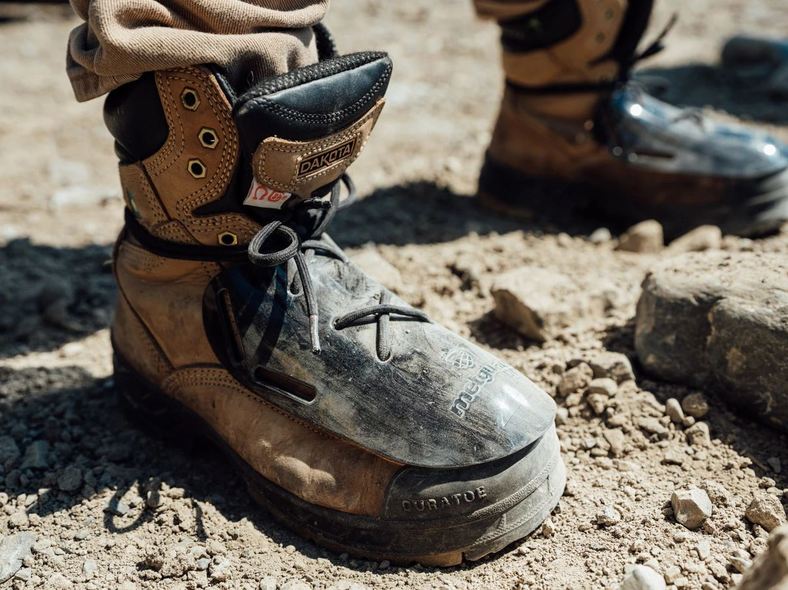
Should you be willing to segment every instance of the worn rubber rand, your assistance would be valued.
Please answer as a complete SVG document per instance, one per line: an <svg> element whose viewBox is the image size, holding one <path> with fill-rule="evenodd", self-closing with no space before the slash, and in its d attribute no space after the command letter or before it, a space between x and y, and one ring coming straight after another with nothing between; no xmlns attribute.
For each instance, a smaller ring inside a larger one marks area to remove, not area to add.
<svg viewBox="0 0 788 590"><path fill-rule="evenodd" d="M229 457L244 480L252 497L276 519L301 535L333 550L372 560L385 560L399 564L418 563L429 566L451 566L461 564L463 560L476 561L525 537L540 526L557 504L564 490L566 478L564 465L560 458L558 438L553 428L527 450L529 460L544 466L531 481L523 481L521 487L505 499L466 515L425 520L396 520L349 514L308 503L266 479L256 472L215 433L201 417L172 398L159 392L115 356L115 381L122 405L135 421L146 429L182 443L197 435L211 440Z"/></svg>

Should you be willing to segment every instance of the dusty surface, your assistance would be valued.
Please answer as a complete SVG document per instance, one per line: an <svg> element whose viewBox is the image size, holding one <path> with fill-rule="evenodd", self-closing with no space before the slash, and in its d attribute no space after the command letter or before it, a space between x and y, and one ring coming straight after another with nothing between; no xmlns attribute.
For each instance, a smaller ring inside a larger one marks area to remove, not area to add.
<svg viewBox="0 0 788 590"><path fill-rule="evenodd" d="M0 272L0 536L25 530L37 535L33 552L8 588L225 588L326 587L354 582L376 588L616 588L628 564L647 563L682 588L724 588L736 579L734 564L765 549L765 531L745 520L745 511L756 491L785 501L788 484L788 439L731 413L710 394L710 445L689 444L682 425L667 424L664 402L690 394L687 388L655 382L636 369L637 381L623 384L600 417L573 396L556 398L566 414L559 428L572 482L549 528L499 556L444 572L356 561L304 542L274 522L248 499L241 483L212 448L177 449L134 428L118 410L113 393L107 325L114 291L106 262L122 215L111 143L101 123L101 103L75 104L63 73L63 51L71 22L56 11L19 11L36 18L0 24ZM495 28L473 20L469 4L452 0L392 1L337 2L331 20L342 49L386 48L394 55L396 71L387 107L369 150L353 169L361 191L369 197L338 221L332 235L356 253L374 250L400 271L400 294L445 324L491 349L554 393L563 370L603 349L632 355L633 317L640 284L648 268L664 255L615 252L615 241L591 242L586 237L604 222L586 218L560 228L540 221L525 226L478 209L470 197L500 90ZM769 126L786 138L787 109L750 87L743 89L712 66L723 37L738 30L778 34L787 28L783 0L677 2L660 2L657 25L682 4L682 20L670 37L668 50L648 66L673 83L666 94L698 107L709 105ZM613 304L604 317L582 322L542 345L532 344L495 320L489 286L499 273L526 264L557 270L594 289L602 279L613 285ZM674 520L669 501L674 490L706 486L713 504L713 516L698 531L690 531ZM722 248L788 253L788 233L756 242L725 237ZM162 506L146 510L142 493L151 478L162 482ZM604 432L617 428L624 434L614 456Z"/></svg>

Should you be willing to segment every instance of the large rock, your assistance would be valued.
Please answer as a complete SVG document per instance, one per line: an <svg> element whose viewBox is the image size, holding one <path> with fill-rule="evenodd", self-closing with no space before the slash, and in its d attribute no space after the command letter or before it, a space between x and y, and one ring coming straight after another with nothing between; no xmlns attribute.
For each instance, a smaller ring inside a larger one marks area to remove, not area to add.
<svg viewBox="0 0 788 590"><path fill-rule="evenodd" d="M779 254L706 252L684 254L659 265L646 277L637 309L635 346L642 365L650 373L666 380L719 390L731 401L744 410L755 413L771 423L788 431L788 326L788 257Z"/></svg>
<svg viewBox="0 0 788 590"><path fill-rule="evenodd" d="M768 548L755 562L748 572L747 571L736 590L788 590L788 525L774 531L769 539Z"/></svg>
<svg viewBox="0 0 788 590"><path fill-rule="evenodd" d="M13 576L22 567L24 559L31 555L32 547L36 540L36 536L28 532L24 532L4 537L0 539L0 584L2 584Z"/></svg>
<svg viewBox="0 0 788 590"><path fill-rule="evenodd" d="M527 337L539 341L544 341L554 337L582 318L602 316L610 304L610 285L601 284L592 289L579 284L569 277L557 272L531 266L523 266L502 274L494 282L491 291L495 301L495 314L498 319Z"/></svg>

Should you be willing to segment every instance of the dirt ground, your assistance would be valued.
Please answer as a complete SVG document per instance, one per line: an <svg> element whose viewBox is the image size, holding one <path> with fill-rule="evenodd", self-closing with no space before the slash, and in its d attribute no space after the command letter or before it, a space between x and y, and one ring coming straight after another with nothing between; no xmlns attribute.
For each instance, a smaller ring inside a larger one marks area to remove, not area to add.
<svg viewBox="0 0 788 590"><path fill-rule="evenodd" d="M604 220L585 218L561 222L517 222L480 209L471 196L501 90L495 26L474 20L469 3L456 0L336 1L329 21L343 51L381 47L392 54L396 68L386 108L367 152L351 170L365 199L338 218L331 234L361 260L380 255L392 265L387 279L400 294L439 321L495 352L554 394L560 374L577 359L587 360L602 349L630 355L638 378L621 387L610 412L597 417L589 408L557 396L566 413L558 426L571 483L548 527L499 555L446 571L359 561L321 549L276 524L247 497L242 483L211 447L175 448L135 428L121 413L113 394L108 330L115 290L108 264L113 240L121 224L121 202L111 141L102 124L100 101L77 105L64 75L64 50L73 19L61 9L1 8L16 18L0 23L0 302L0 534L28 531L37 535L33 554L7 586L15 589L298 588L617 589L628 565L645 562L670 578L672 588L728 588L738 575L729 557L758 554L765 546L766 531L744 519L744 510L757 490L788 500L788 439L731 412L709 392L711 445L690 445L682 428L669 425L658 435L640 429L644 417L665 421L665 401L692 393L688 388L652 380L639 370L632 348L634 306L646 271L663 256L615 252L615 239L593 242L587 238ZM690 106L709 107L788 137L788 108L751 85L745 86L715 67L721 42L735 32L784 34L788 24L784 0L659 1L654 31L677 9L681 20L669 37L667 50L645 66L668 84L664 96ZM543 346L528 342L494 319L490 284L500 272L527 264L562 271L592 289L603 279L613 285L612 307L604 318L583 321ZM693 533L674 521L669 502L673 489L703 485L714 500L714 514L703 529ZM726 236L722 248L788 253L788 230L757 242ZM626 436L623 451L614 457L602 433L616 424ZM147 510L142 493L151 482L161 482L162 506ZM612 507L621 517L603 525L596 516Z"/></svg>

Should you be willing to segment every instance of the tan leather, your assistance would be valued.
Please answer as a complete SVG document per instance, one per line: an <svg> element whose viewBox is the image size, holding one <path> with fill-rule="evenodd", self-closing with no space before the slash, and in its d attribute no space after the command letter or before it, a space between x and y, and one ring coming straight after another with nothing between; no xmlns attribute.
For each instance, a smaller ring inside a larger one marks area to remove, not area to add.
<svg viewBox="0 0 788 590"><path fill-rule="evenodd" d="M156 83L169 130L166 142L155 154L140 163L120 166L121 181L129 208L138 213L139 220L152 234L165 239L185 243L197 243L214 246L222 244L221 236L230 232L240 244L248 242L260 227L249 218L236 212L197 217L192 213L201 206L218 199L226 192L239 158L238 134L231 116L231 107L215 79L206 68L192 67L156 72Z"/></svg>
<svg viewBox="0 0 788 590"><path fill-rule="evenodd" d="M292 141L270 136L261 142L254 154L253 161L254 174L259 183L283 192L288 192L307 199L317 189L339 178L362 151L384 105L382 97L365 115L347 128L324 138L308 141Z"/></svg>
<svg viewBox="0 0 788 590"><path fill-rule="evenodd" d="M580 28L570 37L547 48L526 52L503 52L503 67L507 79L519 85L536 88L550 85L576 83L595 83L615 80L619 72L619 64L611 59L599 60L611 50L619 34L629 0L577 0L582 22ZM598 99L597 93L575 93L570 95L553 94L529 96L531 111L545 115L572 118L590 117Z"/></svg>
<svg viewBox="0 0 788 590"><path fill-rule="evenodd" d="M477 15L482 18L501 20L514 18L533 11L540 8L552 0L516 0L512 1L492 0L474 0L474 5Z"/></svg>
<svg viewBox="0 0 788 590"><path fill-rule="evenodd" d="M371 454L345 441L340 440L290 416L246 390L220 365L204 331L202 315L203 294L209 282L220 271L219 264L162 258L122 238L116 250L115 272L120 292L113 327L113 342L118 354L144 378L200 415L230 447L258 473L306 501L349 513L376 516L382 513L386 489L393 476L402 466Z"/></svg>
<svg viewBox="0 0 788 590"><path fill-rule="evenodd" d="M590 120L550 117L532 112L530 98L508 88L504 95L488 153L491 159L520 172L526 177L586 183L604 187L613 194L626 194L628 202L634 205L710 205L716 202L724 187L722 178L695 178L688 184L686 176L635 168L612 156L607 146L598 143L594 138Z"/></svg>

